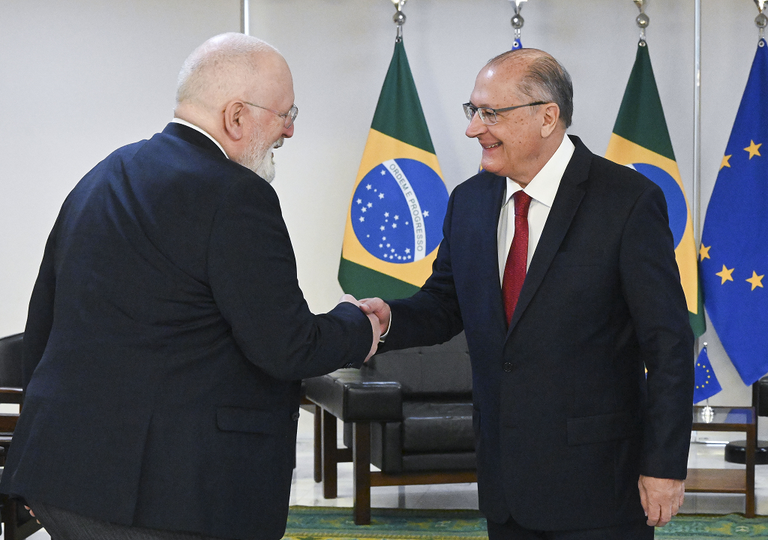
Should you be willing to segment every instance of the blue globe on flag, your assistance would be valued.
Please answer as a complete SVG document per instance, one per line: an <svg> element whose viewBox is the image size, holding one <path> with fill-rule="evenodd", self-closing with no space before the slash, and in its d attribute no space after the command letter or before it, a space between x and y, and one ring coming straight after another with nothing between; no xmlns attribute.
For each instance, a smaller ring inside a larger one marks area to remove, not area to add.
<svg viewBox="0 0 768 540"><path fill-rule="evenodd" d="M398 264L411 263L422 259L438 247L442 239L442 227L448 200L447 190L440 176L431 168L420 161L404 158L398 158L381 163L366 174L355 191L351 207L351 221L357 239L367 252L383 261Z"/></svg>
<svg viewBox="0 0 768 540"><path fill-rule="evenodd" d="M688 218L688 209L684 194L675 180L670 174L660 167L646 163L635 163L630 166L645 176L659 186L664 193L668 209L669 223L670 229L673 235L675 248L677 248L683 238Z"/></svg>

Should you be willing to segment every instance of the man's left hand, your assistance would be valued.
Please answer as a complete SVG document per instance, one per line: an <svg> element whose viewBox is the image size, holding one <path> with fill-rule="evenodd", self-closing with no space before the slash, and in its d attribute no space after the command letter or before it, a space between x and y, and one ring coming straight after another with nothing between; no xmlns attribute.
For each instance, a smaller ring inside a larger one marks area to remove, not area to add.
<svg viewBox="0 0 768 540"><path fill-rule="evenodd" d="M648 526L664 527L678 511L684 500L684 480L679 480L649 477L641 475L638 482L639 491L642 505L646 514Z"/></svg>

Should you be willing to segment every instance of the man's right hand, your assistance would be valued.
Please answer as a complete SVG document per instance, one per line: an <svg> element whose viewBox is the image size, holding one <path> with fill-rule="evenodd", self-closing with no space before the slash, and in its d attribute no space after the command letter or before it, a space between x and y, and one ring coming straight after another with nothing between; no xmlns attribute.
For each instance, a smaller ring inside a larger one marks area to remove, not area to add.
<svg viewBox="0 0 768 540"><path fill-rule="evenodd" d="M380 298L368 298L359 300L361 309L367 314L372 314L378 319L381 329L381 335L385 334L389 329L389 325L391 318L391 313L389 305Z"/></svg>

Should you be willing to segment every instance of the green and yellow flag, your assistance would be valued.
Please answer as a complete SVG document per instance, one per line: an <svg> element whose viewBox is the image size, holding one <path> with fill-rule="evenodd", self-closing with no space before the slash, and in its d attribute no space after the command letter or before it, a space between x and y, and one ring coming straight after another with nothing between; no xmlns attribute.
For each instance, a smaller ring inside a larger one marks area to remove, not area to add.
<svg viewBox="0 0 768 540"><path fill-rule="evenodd" d="M356 180L347 218L338 278L343 290L359 298L376 296L390 299L410 296L419 289L431 272L431 266L442 238L442 226L447 206L448 196L426 123L402 41L398 40L381 92Z"/></svg>
<svg viewBox="0 0 768 540"><path fill-rule="evenodd" d="M665 195L668 208L670 228L674 237L676 258L688 307L690 323L695 335L699 336L706 330L697 265L697 258L691 214L674 154L652 68L646 41L640 41L634 65L629 79L605 157L617 163L633 167L661 187Z"/></svg>

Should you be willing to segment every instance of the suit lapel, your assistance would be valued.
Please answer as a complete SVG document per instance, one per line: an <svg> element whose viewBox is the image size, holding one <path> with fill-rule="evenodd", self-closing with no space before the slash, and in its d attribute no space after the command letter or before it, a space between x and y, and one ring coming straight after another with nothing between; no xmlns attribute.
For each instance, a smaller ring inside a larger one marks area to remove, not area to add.
<svg viewBox="0 0 768 540"><path fill-rule="evenodd" d="M487 192L484 196L488 202L482 203L482 207L492 208L493 212L480 213L482 221L478 230L483 232L479 235L476 253L483 258L479 266L484 274L478 276L478 282L491 284L489 288L491 292L489 298L496 299L492 307L492 314L493 320L501 321L503 326L506 326L506 320L499 276L498 231L499 214L504 203L504 197L506 190L506 178L493 175L496 179L489 183Z"/></svg>
<svg viewBox="0 0 768 540"><path fill-rule="evenodd" d="M542 282L569 228L584 195L586 187L584 183L587 179L592 159L592 154L576 136L570 136L576 148L563 176L550 212L527 273L509 329L510 333L526 309Z"/></svg>

